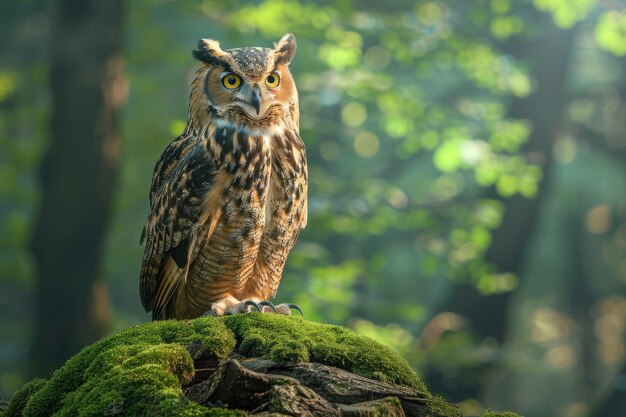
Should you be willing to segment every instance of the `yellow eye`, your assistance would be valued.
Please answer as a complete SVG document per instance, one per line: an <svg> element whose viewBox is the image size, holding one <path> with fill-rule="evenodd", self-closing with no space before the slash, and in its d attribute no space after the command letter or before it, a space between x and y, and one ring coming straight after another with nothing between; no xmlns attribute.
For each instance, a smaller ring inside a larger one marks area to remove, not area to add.
<svg viewBox="0 0 626 417"><path fill-rule="evenodd" d="M271 88L274 88L278 86L280 82L280 78L278 73L274 72L270 73L272 74L269 74L265 81L266 85Z"/></svg>
<svg viewBox="0 0 626 417"><path fill-rule="evenodd" d="M230 73L225 75L222 79L222 83L225 88L230 89L234 89L238 88L241 84L241 79L239 75L232 73Z"/></svg>

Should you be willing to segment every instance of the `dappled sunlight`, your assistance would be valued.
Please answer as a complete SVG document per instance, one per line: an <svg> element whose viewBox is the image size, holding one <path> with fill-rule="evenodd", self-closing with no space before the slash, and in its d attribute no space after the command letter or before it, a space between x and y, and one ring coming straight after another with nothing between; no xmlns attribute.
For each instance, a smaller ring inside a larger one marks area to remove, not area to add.
<svg viewBox="0 0 626 417"><path fill-rule="evenodd" d="M598 349L598 355L603 362L608 366L618 365L624 360L626 353L625 339L626 333L626 298L620 297L610 297L601 301L596 307L594 317L595 315L594 332L600 342Z"/></svg>
<svg viewBox="0 0 626 417"><path fill-rule="evenodd" d="M607 231L611 228L611 216L610 207L606 205L599 205L592 208L586 213L585 220L585 227L590 233L597 234L603 233Z"/></svg>
<svg viewBox="0 0 626 417"><path fill-rule="evenodd" d="M610 414L587 416L592 404L607 405L626 363L626 151L626 9L622 1L564 0L514 0L374 2L260 0L253 3L180 0L167 2L125 2L124 49L106 63L111 84L106 97L122 124L106 142L95 144L118 169L113 207L96 266L101 303L94 305L94 317L116 331L149 319L140 306L137 288L142 249L138 243L148 210L148 197L154 165L163 149L186 128L190 82L201 65L190 56L199 38L219 39L224 50L240 46L270 47L289 31L297 38L297 53L290 66L299 94L300 128L308 159L308 222L291 252L274 302L296 302L304 311L306 320L343 324L400 352L436 393L461 404L463 412L473 415L490 408L512 409L527 416L604 417ZM0 328L0 397L7 397L26 380L30 343L40 300L35 297L40 268L32 256L32 235L49 166L42 163L54 117L49 69L57 21L50 7L34 2L13 2L0 19L4 49L0 72L0 307L6 320ZM85 299L75 285L58 308L66 309L67 299ZM75 167L75 154L65 153L57 166ZM82 261L81 250L54 243ZM55 227L66 231L74 219L70 216ZM73 145L77 151L93 145L85 141ZM71 264L59 275L73 273ZM58 288L67 287L61 275ZM101 185L93 183L94 196Z"/></svg>
<svg viewBox="0 0 626 417"><path fill-rule="evenodd" d="M542 344L552 343L568 337L574 329L575 324L569 317L557 311L547 308L541 308L534 311L529 321L531 338L534 342Z"/></svg>

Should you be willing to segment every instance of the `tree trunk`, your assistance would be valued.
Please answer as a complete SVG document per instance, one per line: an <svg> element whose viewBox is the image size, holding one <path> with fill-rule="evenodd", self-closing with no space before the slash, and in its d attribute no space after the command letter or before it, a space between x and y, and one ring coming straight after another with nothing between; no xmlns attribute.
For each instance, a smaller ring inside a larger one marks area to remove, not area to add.
<svg viewBox="0 0 626 417"><path fill-rule="evenodd" d="M193 401L208 407L218 404L230 408L250 411L252 415L285 415L338 417L343 416L413 416L418 417L431 416L435 417L462 416L455 405L448 404L438 413L433 413L433 399L428 395L409 387L394 385L368 379L337 368L316 363L292 364L277 364L270 360L254 358L241 360L230 359L220 365L211 373L183 390L186 396Z"/></svg>
<svg viewBox="0 0 626 417"><path fill-rule="evenodd" d="M485 260L496 267L498 271L520 273L524 255L540 217L540 209L549 186L552 161L552 148L560 127L568 100L565 90L565 84L576 28L565 30L557 28L549 14L541 13L542 36L533 43L513 44L506 48L512 55L528 58L536 84L533 92L528 97L515 99L511 104L508 114L509 118L529 120L532 125L532 132L522 151L543 168L543 175L537 195L533 200L520 196L503 199L494 190L490 190L488 197L502 200L504 204L504 214L501 225L494 231L492 243L485 256ZM513 292L484 296L471 284L458 284L448 302L449 310L466 318L478 338L482 339L489 338L501 345L505 342L509 323L509 306ZM482 387L476 384L470 388L464 386L450 396L454 399L479 398ZM439 374L428 378L431 385L439 379ZM492 369L488 367L479 371L486 376Z"/></svg>
<svg viewBox="0 0 626 417"><path fill-rule="evenodd" d="M549 183L552 160L552 149L568 99L565 92L565 84L575 29L561 30L554 25L551 15L543 14L543 35L534 46L510 51L516 55L523 51L525 56L529 56L533 65L533 74L536 81L535 91L527 97L518 99L512 103L509 113L509 118L530 120L532 127L532 132L522 151L543 167L543 175L537 196L532 199L516 196L504 199L505 211L501 225L493 234L493 242L486 254L485 259L500 271L519 273L524 254L531 236L540 216L540 208ZM501 343L505 340L508 318L508 307L511 292L484 297L471 285L459 285L452 298L452 310L470 319L473 327L480 336L493 338ZM491 198L499 198L495 191L491 191Z"/></svg>
<svg viewBox="0 0 626 417"><path fill-rule="evenodd" d="M57 4L55 28L50 44L51 54L50 83L52 95L51 141L42 161L40 174L41 200L32 242L32 249L38 268L38 283L36 293L36 314L31 366L32 375L43 375L56 368L79 349L108 332L110 319L110 309L106 285L97 277L102 246L109 220L119 164L121 140L119 134L118 112L126 99L127 86L123 71L124 62L121 55L123 0L60 0Z"/></svg>
<svg viewBox="0 0 626 417"><path fill-rule="evenodd" d="M597 401L592 405L590 410L585 416L590 417L622 416L626 411L626 388L620 380L623 380L626 373L626 365L623 365L620 369L617 377L617 381L611 385L610 389L605 393L603 397Z"/></svg>

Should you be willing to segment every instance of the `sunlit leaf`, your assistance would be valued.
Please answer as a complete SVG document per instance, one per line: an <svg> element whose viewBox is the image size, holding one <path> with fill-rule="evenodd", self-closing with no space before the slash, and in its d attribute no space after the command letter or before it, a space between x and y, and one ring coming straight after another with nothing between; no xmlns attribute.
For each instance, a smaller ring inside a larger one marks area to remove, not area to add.
<svg viewBox="0 0 626 417"><path fill-rule="evenodd" d="M2 102L16 90L17 86L17 74L9 72L0 72L0 102Z"/></svg>
<svg viewBox="0 0 626 417"><path fill-rule="evenodd" d="M461 164L461 158L459 150L462 140L460 139L446 141L436 149L434 156L434 164L441 172L452 172L460 168Z"/></svg>
<svg viewBox="0 0 626 417"><path fill-rule="evenodd" d="M560 28L569 28L577 22L584 19L596 2L595 0L533 0L533 2L539 10L551 12L555 22Z"/></svg>
<svg viewBox="0 0 626 417"><path fill-rule="evenodd" d="M606 50L617 56L626 56L626 12L613 10L602 14L598 20L595 30L595 37L596 41L601 48Z"/></svg>

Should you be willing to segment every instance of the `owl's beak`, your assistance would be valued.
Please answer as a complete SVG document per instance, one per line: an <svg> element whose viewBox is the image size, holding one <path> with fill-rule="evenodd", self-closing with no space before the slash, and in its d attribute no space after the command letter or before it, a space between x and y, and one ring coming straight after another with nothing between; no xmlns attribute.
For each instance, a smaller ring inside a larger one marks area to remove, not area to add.
<svg viewBox="0 0 626 417"><path fill-rule="evenodd" d="M250 103L254 108L258 117L260 110L260 102L261 100L259 87L255 86L252 89L252 93L250 99Z"/></svg>
<svg viewBox="0 0 626 417"><path fill-rule="evenodd" d="M250 96L250 104L256 111L257 117L259 114L260 109L261 111L261 92L259 91L259 87L255 86L253 87L252 88L252 93Z"/></svg>

